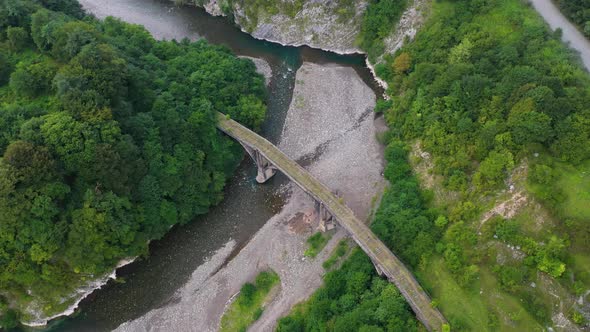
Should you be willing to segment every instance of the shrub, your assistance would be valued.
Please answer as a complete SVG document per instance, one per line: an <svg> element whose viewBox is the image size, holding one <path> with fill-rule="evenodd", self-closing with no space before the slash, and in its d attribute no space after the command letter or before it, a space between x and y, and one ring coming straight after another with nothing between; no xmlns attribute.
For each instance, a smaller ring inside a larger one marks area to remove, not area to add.
<svg viewBox="0 0 590 332"><path fill-rule="evenodd" d="M249 307L253 303L255 294L257 290L256 286L250 283L245 283L242 287L240 291L240 304L245 307Z"/></svg>
<svg viewBox="0 0 590 332"><path fill-rule="evenodd" d="M256 288L262 291L268 291L279 279L278 275L275 272L271 271L263 271L256 277L255 284Z"/></svg>

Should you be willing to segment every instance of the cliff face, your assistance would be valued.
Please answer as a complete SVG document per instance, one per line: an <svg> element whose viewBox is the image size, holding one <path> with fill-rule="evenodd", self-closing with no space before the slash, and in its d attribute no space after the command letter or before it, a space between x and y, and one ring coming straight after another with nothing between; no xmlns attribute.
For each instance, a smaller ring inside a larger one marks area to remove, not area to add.
<svg viewBox="0 0 590 332"><path fill-rule="evenodd" d="M225 0L194 0L195 5L201 6L212 15L231 15L242 30L257 38L271 41L286 45L299 46L304 45L344 54L362 52L354 43L360 31L361 20L367 6L368 0Z"/></svg>

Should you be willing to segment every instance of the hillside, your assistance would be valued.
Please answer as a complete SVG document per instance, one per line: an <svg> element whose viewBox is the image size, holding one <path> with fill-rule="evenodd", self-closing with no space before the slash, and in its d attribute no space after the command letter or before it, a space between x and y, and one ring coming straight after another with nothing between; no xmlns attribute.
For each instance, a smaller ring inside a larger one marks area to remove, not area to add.
<svg viewBox="0 0 590 332"><path fill-rule="evenodd" d="M590 249L587 245L590 233L588 159L590 155L590 79L575 54L564 46L532 9L519 0L490 0L486 1L432 1L427 20L414 39L393 54L385 54L376 71L388 84L389 101L381 101L375 110L384 114L389 125L386 176L390 183L372 225L376 233L413 268L454 330L480 331L484 330L523 331L541 330L547 327L569 331L586 328L590 312L586 297L590 288ZM350 285L357 273L346 262L342 269L326 274L324 287L279 324L279 331L309 331L321 326L330 331L344 325L373 331L390 330L401 323L378 319L376 308L385 304L365 294L371 290L370 271L361 284Z"/></svg>

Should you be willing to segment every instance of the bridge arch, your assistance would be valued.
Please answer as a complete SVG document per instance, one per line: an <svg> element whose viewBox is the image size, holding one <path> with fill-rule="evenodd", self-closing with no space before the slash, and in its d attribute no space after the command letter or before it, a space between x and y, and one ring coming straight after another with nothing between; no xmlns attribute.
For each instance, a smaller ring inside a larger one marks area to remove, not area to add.
<svg viewBox="0 0 590 332"><path fill-rule="evenodd" d="M394 283L414 311L417 317L429 331L442 331L444 325L448 324L444 317L437 308L434 308L428 295L416 280L409 270L370 229L367 225L358 219L351 210L324 185L297 163L287 156L271 143L262 137L219 112L217 126L220 130L238 141L255 162L258 169L257 180L261 184L271 178L279 170L320 204L320 208L346 229L355 241L369 257L380 275L385 276L390 282Z"/></svg>

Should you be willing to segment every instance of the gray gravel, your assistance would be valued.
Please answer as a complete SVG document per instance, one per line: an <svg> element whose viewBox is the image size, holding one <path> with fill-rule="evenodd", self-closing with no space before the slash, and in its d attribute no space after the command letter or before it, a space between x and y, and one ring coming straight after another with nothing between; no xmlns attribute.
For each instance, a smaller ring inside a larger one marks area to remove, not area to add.
<svg viewBox="0 0 590 332"><path fill-rule="evenodd" d="M315 153L317 148L345 134L358 124L360 119L373 109L375 104L375 96L373 92L362 80L352 68L348 67L320 65L311 63L304 63L296 74L296 84L294 89L292 101L285 123L279 148L293 159L299 159L307 155Z"/></svg>
<svg viewBox="0 0 590 332"><path fill-rule="evenodd" d="M381 147L374 137L376 133L373 110L375 103L375 94L360 78L351 67L325 66L305 62L297 73L292 103L286 120L279 148L292 158L297 159L314 155L317 161L312 163L309 168L312 173L317 176L330 188L342 196L358 217L363 219L367 217L372 197L381 190L383 183L381 173L383 168Z"/></svg>

